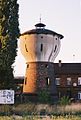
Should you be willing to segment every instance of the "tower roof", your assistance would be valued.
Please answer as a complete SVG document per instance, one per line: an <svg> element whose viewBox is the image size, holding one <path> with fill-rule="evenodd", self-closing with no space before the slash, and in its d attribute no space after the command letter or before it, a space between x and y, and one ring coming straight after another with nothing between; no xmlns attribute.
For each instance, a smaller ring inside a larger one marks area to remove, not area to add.
<svg viewBox="0 0 81 120"><path fill-rule="evenodd" d="M39 28L44 27L46 26L46 25L42 23L39 23L34 26L36 27L41 27Z"/></svg>
<svg viewBox="0 0 81 120"><path fill-rule="evenodd" d="M22 36L28 34L47 34L56 35L60 37L61 40L64 36L53 31L52 30L46 29L45 28L46 25L42 23L39 23L35 25L36 29L32 29L25 32L20 35Z"/></svg>

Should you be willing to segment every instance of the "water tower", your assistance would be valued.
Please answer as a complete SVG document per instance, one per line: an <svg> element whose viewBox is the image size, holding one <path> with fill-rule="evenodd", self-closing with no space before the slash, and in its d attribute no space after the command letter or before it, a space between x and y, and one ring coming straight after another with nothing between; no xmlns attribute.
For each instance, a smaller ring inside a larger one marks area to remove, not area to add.
<svg viewBox="0 0 81 120"><path fill-rule="evenodd" d="M56 88L54 74L54 61L59 52L60 48L60 41L63 37L62 35L48 29L45 29L45 27L46 25L42 23L39 23L35 25L35 29L30 30L22 34L21 33L20 40L20 47L22 55L24 56L27 62L26 72L24 82L23 89L23 93L26 94L34 95L38 94L40 90L42 90L46 89L50 94L51 95L55 98L56 98L56 92L57 94Z"/></svg>

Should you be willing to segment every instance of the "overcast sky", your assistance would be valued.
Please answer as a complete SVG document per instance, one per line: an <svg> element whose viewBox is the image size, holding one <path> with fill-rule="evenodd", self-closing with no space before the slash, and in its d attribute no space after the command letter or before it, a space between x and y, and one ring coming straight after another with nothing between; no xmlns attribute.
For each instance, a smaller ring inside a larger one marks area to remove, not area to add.
<svg viewBox="0 0 81 120"><path fill-rule="evenodd" d="M19 6L19 26L21 33L22 33L30 29L36 28L33 26L40 21L40 14L41 16L41 20L45 25L46 23L46 28L54 31L63 35L64 37L61 41L61 48L59 54L56 59L55 62L58 62L59 58L60 60L61 58L62 62L81 62L81 0L18 0ZM26 62L23 56L21 55L20 50L19 48L18 51L18 56L16 57L16 61L14 65L15 66L14 73L16 75L24 75L25 73ZM19 40L18 41L19 43Z"/></svg>

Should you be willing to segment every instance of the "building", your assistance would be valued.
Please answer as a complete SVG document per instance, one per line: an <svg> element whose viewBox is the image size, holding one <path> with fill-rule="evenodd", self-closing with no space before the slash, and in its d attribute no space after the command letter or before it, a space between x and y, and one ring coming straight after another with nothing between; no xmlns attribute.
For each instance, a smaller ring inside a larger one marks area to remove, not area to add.
<svg viewBox="0 0 81 120"><path fill-rule="evenodd" d="M54 63L53 65L54 67L54 71L53 75L55 75L55 81L57 93L58 99L63 96L69 96L69 98L76 100L81 100L81 63L61 63L61 61L58 62L60 63ZM15 77L15 81L16 85L18 85L22 86L23 85L24 81L24 77L17 77L16 79ZM22 89L20 89L20 94L22 93ZM47 67L48 67L46 64L44 65ZM48 81L46 84L48 85ZM50 82L49 85L50 87ZM21 85L19 84L23 84Z"/></svg>
<svg viewBox="0 0 81 120"><path fill-rule="evenodd" d="M23 87L23 94L27 96L36 96L38 95L40 91L44 91L48 92L53 100L57 100L57 92L55 83L54 66L54 61L60 50L60 41L63 37L63 35L57 33L51 30L45 28L46 25L42 23L39 23L35 25L35 29L30 30L20 35L20 49L22 54L25 58L27 62L26 74L25 75Z"/></svg>
<svg viewBox="0 0 81 120"><path fill-rule="evenodd" d="M80 100L81 98L81 63L63 63L59 62L61 63L55 63L54 66L55 72L56 84L57 88L58 98L59 98L65 95L65 96L69 96L69 97L74 99L76 100Z"/></svg>
<svg viewBox="0 0 81 120"><path fill-rule="evenodd" d="M25 76L16 76L14 77L15 89L15 94L20 95L18 94L22 94L23 89L24 77Z"/></svg>
<svg viewBox="0 0 81 120"><path fill-rule="evenodd" d="M49 30L45 28L46 25L42 23L39 23L35 25L35 29L30 30L20 35L20 46L21 52L25 58L27 62L27 64L26 73L24 78L16 78L15 80L16 86L17 84L16 90L16 94L22 94L27 97L33 97L33 100L37 98L35 97L40 93L38 92L46 90L46 92L49 92L51 97L53 101L58 99L63 96L69 96L69 98L77 100L80 100L81 98L81 63L62 63L60 59L59 62L60 63L54 63L54 61L60 50L60 41L63 37L64 36L53 31Z"/></svg>

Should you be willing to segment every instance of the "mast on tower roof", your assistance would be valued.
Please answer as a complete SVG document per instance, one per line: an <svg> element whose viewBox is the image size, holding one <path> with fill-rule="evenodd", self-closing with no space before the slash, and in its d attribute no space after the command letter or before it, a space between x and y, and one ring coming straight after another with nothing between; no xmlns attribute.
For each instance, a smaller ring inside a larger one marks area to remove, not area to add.
<svg viewBox="0 0 81 120"><path fill-rule="evenodd" d="M42 23L41 22L41 15L40 13L40 17L39 21L40 19L39 23L38 23L35 25L36 29L41 28L45 28L46 25Z"/></svg>
<svg viewBox="0 0 81 120"><path fill-rule="evenodd" d="M41 13L40 15L40 24L41 22Z"/></svg>

